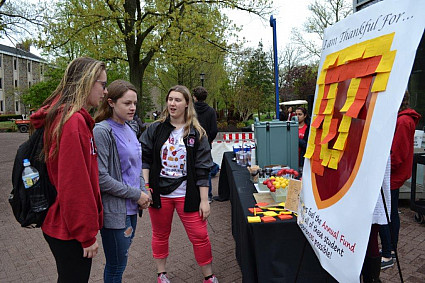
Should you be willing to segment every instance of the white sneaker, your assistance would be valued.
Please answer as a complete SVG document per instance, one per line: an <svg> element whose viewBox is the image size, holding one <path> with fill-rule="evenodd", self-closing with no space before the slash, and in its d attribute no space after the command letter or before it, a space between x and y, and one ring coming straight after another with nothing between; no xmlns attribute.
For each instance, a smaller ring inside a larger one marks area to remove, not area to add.
<svg viewBox="0 0 425 283"><path fill-rule="evenodd" d="M204 280L203 283L219 283L219 282L216 276L214 274L212 277L207 280Z"/></svg>
<svg viewBox="0 0 425 283"><path fill-rule="evenodd" d="M157 277L157 283L171 283L169 279L166 274L162 274L164 273L160 274L161 275Z"/></svg>

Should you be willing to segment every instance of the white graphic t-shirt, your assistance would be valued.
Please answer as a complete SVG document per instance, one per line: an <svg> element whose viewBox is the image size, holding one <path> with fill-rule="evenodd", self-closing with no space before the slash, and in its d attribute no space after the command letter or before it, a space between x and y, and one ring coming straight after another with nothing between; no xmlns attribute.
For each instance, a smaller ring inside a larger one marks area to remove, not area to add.
<svg viewBox="0 0 425 283"><path fill-rule="evenodd" d="M160 174L161 177L172 178L179 178L187 175L186 160L186 148L183 140L183 136L184 128L177 129L172 131L169 137L162 147L161 150L161 158L162 168ZM177 189L171 193L167 195L160 195L166 197L181 197L185 196L186 190L186 181L183 181L181 185Z"/></svg>

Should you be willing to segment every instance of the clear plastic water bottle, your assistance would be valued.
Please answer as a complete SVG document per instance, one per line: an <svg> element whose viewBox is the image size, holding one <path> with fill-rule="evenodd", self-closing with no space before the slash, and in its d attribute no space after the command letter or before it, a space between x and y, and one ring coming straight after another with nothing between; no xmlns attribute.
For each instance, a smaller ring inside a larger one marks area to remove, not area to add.
<svg viewBox="0 0 425 283"><path fill-rule="evenodd" d="M39 180L39 173L37 169L33 167L28 159L23 160L24 169L22 173L22 178L25 188L29 191L29 195L30 203L32 211L37 212L45 211L48 207L48 202L44 195L41 192Z"/></svg>
<svg viewBox="0 0 425 283"><path fill-rule="evenodd" d="M24 159L23 161L24 169L22 173L22 177L25 188L28 189L38 182L39 178L39 173L37 169L33 167L28 159Z"/></svg>

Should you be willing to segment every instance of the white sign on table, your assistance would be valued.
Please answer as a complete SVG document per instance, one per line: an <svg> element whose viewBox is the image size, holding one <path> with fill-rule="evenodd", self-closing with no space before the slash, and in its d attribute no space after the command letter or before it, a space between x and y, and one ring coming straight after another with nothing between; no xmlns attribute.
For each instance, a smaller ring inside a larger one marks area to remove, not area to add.
<svg viewBox="0 0 425 283"><path fill-rule="evenodd" d="M336 279L341 282L358 282L368 242L373 213L378 197L390 151L398 110L406 88L418 45L425 27L425 0L385 0L356 13L326 29L324 36L323 47L319 70L312 121L303 173L303 185L298 213L298 224L314 250L324 268Z"/></svg>

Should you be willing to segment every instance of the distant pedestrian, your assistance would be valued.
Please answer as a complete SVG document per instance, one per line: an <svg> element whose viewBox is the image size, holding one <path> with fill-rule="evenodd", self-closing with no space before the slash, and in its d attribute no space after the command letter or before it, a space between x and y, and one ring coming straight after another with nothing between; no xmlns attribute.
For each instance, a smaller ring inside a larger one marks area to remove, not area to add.
<svg viewBox="0 0 425 283"><path fill-rule="evenodd" d="M185 228L193 247L195 258L204 276L204 283L218 283L217 279L212 272L212 259L211 244L209 239L206 221L210 214L210 205L208 201L208 174L212 164L211 151L205 131L200 125L196 117L190 92L185 86L178 85L171 88L166 97L167 107L159 120L151 124L141 136L143 155L143 173L153 199L153 203L149 209L152 226L152 249L158 273L158 282L170 282L166 274L166 263L169 253L169 239L174 211L176 211Z"/></svg>
<svg viewBox="0 0 425 283"><path fill-rule="evenodd" d="M198 120L201 125L206 131L211 148L212 148L212 144L218 132L217 123L217 115L216 111L205 102L208 95L207 90L203 87L197 86L193 91L194 102L194 106L196 111ZM209 183L208 198L211 203L212 200L212 184L211 179L213 175L217 174L219 168L218 164L214 163L214 165L210 172L209 177Z"/></svg>
<svg viewBox="0 0 425 283"><path fill-rule="evenodd" d="M92 108L98 106L107 92L107 77L104 63L90 58L81 57L74 60L69 64L59 85L53 93L44 102L39 110L31 116L31 121L36 129L44 126L44 154L50 179L57 191L57 198L50 208L41 228L44 236L55 258L58 275L58 282L88 282L90 275L92 259L98 253L98 245L96 236L103 223L103 212L99 186L99 177L97 157L97 151L93 136L94 121L88 111Z"/></svg>
<svg viewBox="0 0 425 283"><path fill-rule="evenodd" d="M296 113L294 111L292 106L289 106L287 109L286 117L286 121L291 121L292 119L292 117L296 116Z"/></svg>
<svg viewBox="0 0 425 283"><path fill-rule="evenodd" d="M310 128L307 110L303 107L299 107L295 109L295 113L298 117L299 129L298 138L299 136L299 167L302 168L304 163L304 156L306 152L307 142L308 142L309 126Z"/></svg>
<svg viewBox="0 0 425 283"><path fill-rule="evenodd" d="M286 121L286 112L283 105L280 106L279 117L279 121Z"/></svg>
<svg viewBox="0 0 425 283"><path fill-rule="evenodd" d="M152 112L152 113L154 120L157 120L158 119L160 115L160 111L156 111Z"/></svg>

